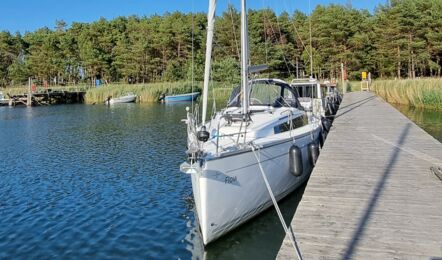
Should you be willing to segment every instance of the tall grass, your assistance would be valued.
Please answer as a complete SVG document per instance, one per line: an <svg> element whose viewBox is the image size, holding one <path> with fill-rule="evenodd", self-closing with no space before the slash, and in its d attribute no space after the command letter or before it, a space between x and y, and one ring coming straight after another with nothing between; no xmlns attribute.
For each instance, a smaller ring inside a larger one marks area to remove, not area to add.
<svg viewBox="0 0 442 260"><path fill-rule="evenodd" d="M414 107L442 110L442 79L426 79L406 80L377 80L373 82L372 89L375 93L390 103L408 105Z"/></svg>
<svg viewBox="0 0 442 260"><path fill-rule="evenodd" d="M133 85L125 84L113 84L100 86L99 88L94 88L87 91L85 99L86 103L92 104L93 103L100 103L107 99L109 96L116 97L122 96L128 93L134 93L137 97L137 102L144 103L157 102L162 94L168 95L181 94L201 91L202 87L202 82L197 82L193 85L189 82L174 82L172 83L160 83L138 84ZM209 98L214 98L218 100L223 99L227 99L233 87L233 85L215 82L210 85Z"/></svg>
<svg viewBox="0 0 442 260"><path fill-rule="evenodd" d="M340 93L343 93L344 86L343 88L343 84L344 85L346 89L346 92L350 92L359 91L358 82L354 81L345 81L344 84L340 81L338 81L337 86L338 89Z"/></svg>

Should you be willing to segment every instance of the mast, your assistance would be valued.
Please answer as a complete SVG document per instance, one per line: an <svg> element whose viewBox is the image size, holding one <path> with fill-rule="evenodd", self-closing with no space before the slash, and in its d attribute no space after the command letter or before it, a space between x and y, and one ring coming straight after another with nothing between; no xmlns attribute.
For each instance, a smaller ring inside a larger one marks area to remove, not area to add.
<svg viewBox="0 0 442 260"><path fill-rule="evenodd" d="M249 103L248 78L248 67L249 53L248 46L249 48L248 41L248 28L247 17L246 0L241 0L241 82L243 98L242 106L243 108L243 114L245 115L248 113Z"/></svg>
<svg viewBox="0 0 442 260"><path fill-rule="evenodd" d="M313 57L312 40L312 20L311 22L312 17L311 4L311 0L309 0L309 10L310 14L309 19L309 28L310 52L310 77L313 77Z"/></svg>
<svg viewBox="0 0 442 260"><path fill-rule="evenodd" d="M203 98L202 121L202 125L204 125L206 121L207 110L208 96L208 89L210 80L210 76L212 52L212 47L214 31L215 16L216 6L216 0L209 0L209 9L207 19L208 21L207 34L206 50L205 65L204 84L203 89Z"/></svg>

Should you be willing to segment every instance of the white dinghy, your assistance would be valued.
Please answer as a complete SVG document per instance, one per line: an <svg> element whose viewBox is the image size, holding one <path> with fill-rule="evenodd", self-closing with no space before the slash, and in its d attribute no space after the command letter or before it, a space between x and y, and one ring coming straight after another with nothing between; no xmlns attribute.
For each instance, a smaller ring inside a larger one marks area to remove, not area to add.
<svg viewBox="0 0 442 260"><path fill-rule="evenodd" d="M242 58L241 62L242 74L242 85L233 91L227 107L214 115L210 121L206 121L207 105L207 90L210 68L211 49L213 32L213 20L215 12L215 0L210 3L206 65L206 71L203 94L203 106L202 121L199 125L195 114L188 110L186 122L188 134L188 160L181 165L181 171L191 175L192 186L197 214L204 244L210 243L266 209L274 203L294 190L307 179L319 153L319 139L321 135L321 120L313 116L308 117L300 104L295 90L286 82L276 79L261 79L249 80L248 76L252 69L248 67L249 62L245 0L242 0L241 11L242 23Z"/></svg>
<svg viewBox="0 0 442 260"><path fill-rule="evenodd" d="M110 104L125 103L132 103L136 101L136 95L132 93L127 93L126 95L115 98L109 97L109 98L105 100L105 104L110 105Z"/></svg>

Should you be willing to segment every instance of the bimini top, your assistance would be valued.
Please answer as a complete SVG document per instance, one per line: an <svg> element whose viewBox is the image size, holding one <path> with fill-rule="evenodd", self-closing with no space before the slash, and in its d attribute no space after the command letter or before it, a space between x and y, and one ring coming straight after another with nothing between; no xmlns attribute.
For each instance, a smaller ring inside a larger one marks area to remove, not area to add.
<svg viewBox="0 0 442 260"><path fill-rule="evenodd" d="M283 81L278 79L257 79L249 81L250 91L249 98L250 96L250 106L260 106L283 107L293 107L301 109L301 106L298 100L298 94L293 89L290 85ZM241 87L237 85L233 90L228 103L227 107L241 107L242 97L241 99L242 94Z"/></svg>

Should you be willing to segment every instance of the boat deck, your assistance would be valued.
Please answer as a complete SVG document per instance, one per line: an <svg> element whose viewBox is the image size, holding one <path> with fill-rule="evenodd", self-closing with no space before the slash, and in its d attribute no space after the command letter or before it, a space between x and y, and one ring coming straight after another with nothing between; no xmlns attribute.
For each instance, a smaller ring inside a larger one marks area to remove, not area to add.
<svg viewBox="0 0 442 260"><path fill-rule="evenodd" d="M416 125L390 105L369 92L357 92L346 94L312 175L291 224L304 259L442 259L442 181L432 172L431 167L442 167L442 144ZM277 259L297 259L287 236L278 254Z"/></svg>

